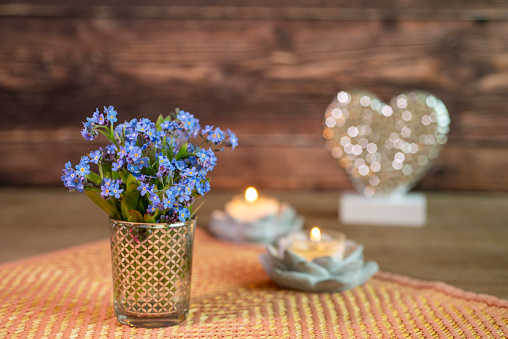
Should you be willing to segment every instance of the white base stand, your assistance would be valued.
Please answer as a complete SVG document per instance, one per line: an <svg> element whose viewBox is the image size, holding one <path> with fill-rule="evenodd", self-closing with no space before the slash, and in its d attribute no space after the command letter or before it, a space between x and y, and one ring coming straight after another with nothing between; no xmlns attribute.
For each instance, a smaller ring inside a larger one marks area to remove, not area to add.
<svg viewBox="0 0 508 339"><path fill-rule="evenodd" d="M355 193L344 193L341 197L339 204L339 218L342 223L347 224L362 224L394 226L405 226L420 227L425 225L426 221L426 198L424 194L420 193L413 193L398 197L374 197L368 198Z"/></svg>

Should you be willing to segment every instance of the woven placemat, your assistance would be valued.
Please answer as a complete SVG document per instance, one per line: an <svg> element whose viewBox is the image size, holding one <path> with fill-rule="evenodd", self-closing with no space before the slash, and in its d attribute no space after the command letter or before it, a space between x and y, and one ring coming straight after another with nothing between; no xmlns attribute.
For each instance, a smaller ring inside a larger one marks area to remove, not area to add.
<svg viewBox="0 0 508 339"><path fill-rule="evenodd" d="M179 326L160 329L138 329L119 324L114 317L113 308L109 242L103 241L20 261L0 265L0 338L324 338L504 338L508 336L508 301L489 296L466 292L440 282L425 282L382 272L360 287L341 293L308 293L282 289L271 282L258 261L258 254L265 249L256 245L238 245L217 240L198 230L195 247L191 305L188 320Z"/></svg>

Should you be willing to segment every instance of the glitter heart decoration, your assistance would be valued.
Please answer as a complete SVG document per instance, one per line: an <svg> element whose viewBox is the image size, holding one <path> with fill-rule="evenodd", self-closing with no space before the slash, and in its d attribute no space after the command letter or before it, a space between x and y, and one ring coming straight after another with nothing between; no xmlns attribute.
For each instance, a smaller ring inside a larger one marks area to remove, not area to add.
<svg viewBox="0 0 508 339"><path fill-rule="evenodd" d="M447 141L450 120L448 112L442 101L432 94L420 91L409 91L392 98L390 105L385 104L376 96L366 91L345 92L341 91L327 108L325 114L325 126L323 134L327 140L326 148L350 176L353 184L360 193L368 197L376 195L394 195L407 193L427 171L433 160L437 158L441 148Z"/></svg>

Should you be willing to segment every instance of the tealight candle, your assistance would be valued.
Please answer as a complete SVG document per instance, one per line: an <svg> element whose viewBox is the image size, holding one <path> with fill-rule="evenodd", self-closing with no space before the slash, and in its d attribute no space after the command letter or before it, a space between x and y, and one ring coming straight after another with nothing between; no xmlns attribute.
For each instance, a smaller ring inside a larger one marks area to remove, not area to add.
<svg viewBox="0 0 508 339"><path fill-rule="evenodd" d="M326 230L322 232L318 227L313 227L310 234L302 231L296 232L292 234L292 241L289 249L293 252L309 261L319 257L330 256L337 257L341 259L343 258L345 246L345 236L343 233Z"/></svg>
<svg viewBox="0 0 508 339"><path fill-rule="evenodd" d="M280 203L276 198L263 196L258 196L256 189L253 187L249 187L246 191L244 196L236 196L229 202L225 206L225 210L228 215L241 222L249 223L263 218L270 215L278 214L280 209Z"/></svg>

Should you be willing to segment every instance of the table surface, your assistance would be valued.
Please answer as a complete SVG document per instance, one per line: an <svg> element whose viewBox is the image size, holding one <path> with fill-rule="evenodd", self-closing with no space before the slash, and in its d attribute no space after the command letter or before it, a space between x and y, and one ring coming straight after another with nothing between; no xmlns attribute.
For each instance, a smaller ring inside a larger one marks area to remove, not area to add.
<svg viewBox="0 0 508 339"><path fill-rule="evenodd" d="M508 195L426 193L428 201L428 221L426 226L421 228L356 225L341 225L338 220L338 202L341 192L319 191L306 191L284 192L264 192L291 203L305 219L305 227L317 226L343 231L348 237L364 244L366 259L376 260L383 271L396 273L420 279L442 281L465 290L488 294L508 299L508 212ZM58 188L0 188L0 195L0 262L23 258L70 246L107 238L109 229L106 215L82 194L70 193ZM206 228L211 211L222 207L236 192L213 191L206 195L206 202L198 214L198 226Z"/></svg>
<svg viewBox="0 0 508 339"><path fill-rule="evenodd" d="M0 264L0 338L21 339L52 338L92 338L96 339L143 338L277 339L286 338L318 339L351 338L508 338L508 301L487 295L467 292L441 282L428 282L380 271L363 284L342 292L314 293L278 287L269 277L258 259L264 248L257 244L239 244L218 240L199 228L196 233L193 255L191 298L186 321L171 327L148 329L132 327L118 323L114 315L109 239L103 240L23 260ZM142 257L149 254L152 241L132 243Z"/></svg>

